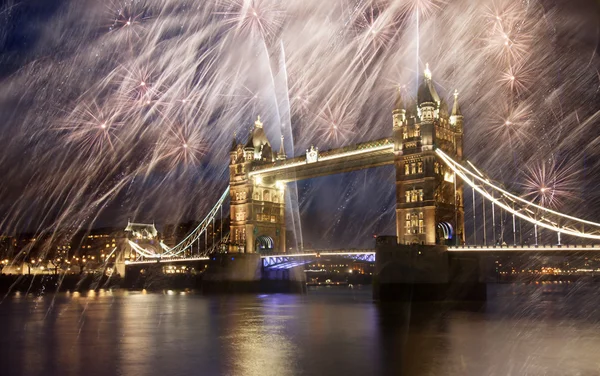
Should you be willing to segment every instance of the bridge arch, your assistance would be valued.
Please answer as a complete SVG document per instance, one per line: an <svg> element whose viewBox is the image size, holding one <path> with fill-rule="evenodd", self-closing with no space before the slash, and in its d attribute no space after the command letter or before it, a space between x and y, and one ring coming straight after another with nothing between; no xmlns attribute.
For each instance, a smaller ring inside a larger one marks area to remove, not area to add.
<svg viewBox="0 0 600 376"><path fill-rule="evenodd" d="M441 244L450 244L454 238L454 228L451 223L445 222L439 222L437 225L437 233L438 231L437 238L441 241L439 242L444 242Z"/></svg>
<svg viewBox="0 0 600 376"><path fill-rule="evenodd" d="M273 252L275 247L275 243L273 239L270 237L265 235L261 235L256 238L255 244L255 248L257 252Z"/></svg>

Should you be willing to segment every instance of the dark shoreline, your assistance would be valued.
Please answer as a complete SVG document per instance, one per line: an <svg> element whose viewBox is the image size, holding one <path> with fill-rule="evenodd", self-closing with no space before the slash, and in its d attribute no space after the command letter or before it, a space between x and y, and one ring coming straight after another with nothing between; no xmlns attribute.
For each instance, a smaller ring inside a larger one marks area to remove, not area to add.
<svg viewBox="0 0 600 376"><path fill-rule="evenodd" d="M17 292L38 295L59 292L86 292L93 290L123 289L129 291L144 291L155 292L171 290L178 291L191 291L204 294L242 292L252 293L257 292L306 292L306 288L315 288L314 284L308 283L305 288L300 289L296 286L272 286L268 289L258 283L245 289L212 288L208 286L203 286L201 273L197 275L157 276L150 278L124 279L119 276L110 277L91 274L79 275L0 275L0 294L4 295ZM545 276L541 278L514 278L491 281L487 280L487 284L518 284L527 285L543 283L588 283L593 284L600 283L600 276ZM322 285L318 287L348 288L348 283ZM363 286L371 286L366 283L355 284Z"/></svg>

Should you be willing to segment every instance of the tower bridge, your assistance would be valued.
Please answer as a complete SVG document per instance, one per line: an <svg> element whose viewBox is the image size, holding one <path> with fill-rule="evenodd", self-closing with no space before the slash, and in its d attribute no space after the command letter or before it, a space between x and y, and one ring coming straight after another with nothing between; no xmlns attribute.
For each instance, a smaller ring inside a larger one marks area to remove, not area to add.
<svg viewBox="0 0 600 376"><path fill-rule="evenodd" d="M407 106L398 90L393 112L390 137L324 151L312 145L302 156L288 158L281 139L279 151L275 152L258 117L248 139L241 143L234 137L231 145L229 162L230 180L228 187L206 217L183 241L171 248L161 243L162 252L153 254L147 250L134 248L139 257L129 263L145 262L153 258L159 262L174 262L178 259L203 259L216 252L227 252L235 261L235 254L258 255L263 268L294 268L321 256L360 257L371 262L380 262L373 251L315 251L301 250L286 252L285 193L287 183L312 178L389 165L395 165L396 215L396 233L394 244L428 246L459 258L466 254L513 252L540 252L562 254L570 252L598 252L599 246L564 246L562 237L600 243L600 224L561 213L534 203L504 189L463 158L464 119L460 109L458 92L455 91L451 107L439 96L428 67L424 74L415 103ZM466 245L464 208L465 200L472 200L474 231L472 238L476 244ZM219 231L220 239L214 239L215 218L220 214L222 226L223 207L229 202L230 211L229 235L222 238L227 229ZM556 244L549 246L539 245L541 232L556 234ZM534 235L532 245L522 245L522 222ZM464 195L465 183L470 188L471 198ZM477 207L476 194L481 197L482 207ZM511 224L505 232L506 217ZM212 234L207 233L212 223Z"/></svg>
<svg viewBox="0 0 600 376"><path fill-rule="evenodd" d="M435 88L428 68L418 92L416 108L406 107L399 91L392 115L392 137L367 142L332 150L322 151L313 146L302 156L288 159L282 141L279 152L275 153L265 133L259 116L247 141L243 144L233 140L230 155L230 199L231 230L230 252L254 253L258 251L285 252L285 184L289 182L393 164L396 171L396 225L398 241L403 244L445 244L464 243L463 185L440 159L435 150L443 150L445 155L458 162L462 162L463 136L463 118L456 93L451 111Z"/></svg>

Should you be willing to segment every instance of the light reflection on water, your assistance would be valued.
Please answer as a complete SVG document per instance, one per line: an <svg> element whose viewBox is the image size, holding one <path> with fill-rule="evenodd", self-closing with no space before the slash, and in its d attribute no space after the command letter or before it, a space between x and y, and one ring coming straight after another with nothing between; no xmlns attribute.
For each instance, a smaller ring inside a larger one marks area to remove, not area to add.
<svg viewBox="0 0 600 376"><path fill-rule="evenodd" d="M419 303L411 304L375 304L371 302L369 288L350 290L323 288L305 295L272 295L207 297L191 294L168 293L162 294L102 291L92 294L64 294L41 297L16 296L0 303L0 375L8 375L258 375L600 375L600 286L575 285L498 285L490 287L490 300L484 304Z"/></svg>

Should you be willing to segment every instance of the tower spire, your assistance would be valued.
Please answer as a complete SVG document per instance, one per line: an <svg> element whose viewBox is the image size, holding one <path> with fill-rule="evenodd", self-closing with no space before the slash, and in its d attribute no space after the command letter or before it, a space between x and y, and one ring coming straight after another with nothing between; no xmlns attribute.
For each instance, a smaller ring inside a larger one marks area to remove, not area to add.
<svg viewBox="0 0 600 376"><path fill-rule="evenodd" d="M237 135L235 131L233 134L233 135L231 147L230 151L235 151L237 147L237 141L236 139Z"/></svg>
<svg viewBox="0 0 600 376"><path fill-rule="evenodd" d="M424 75L425 79L431 80L432 78L432 73L429 67L429 65L430 64L426 63L426 69L424 71Z"/></svg>
<svg viewBox="0 0 600 376"><path fill-rule="evenodd" d="M394 110L400 111L405 109L404 104L402 97L402 87L400 86L399 85L397 89L397 93Z"/></svg>
<svg viewBox="0 0 600 376"><path fill-rule="evenodd" d="M254 124L255 124L255 128L261 128L263 127L263 123L261 122L260 115L259 116L258 114L257 119Z"/></svg>
<svg viewBox="0 0 600 376"><path fill-rule="evenodd" d="M454 116L462 116L458 101L458 94L459 96L458 90L455 90L454 95L454 102L452 111L451 115Z"/></svg>
<svg viewBox="0 0 600 376"><path fill-rule="evenodd" d="M284 147L284 136L282 133L281 138L281 142L279 151L277 157L278 160L284 160L287 158Z"/></svg>
<svg viewBox="0 0 600 376"><path fill-rule="evenodd" d="M417 101L419 106L424 103L432 103L438 106L440 105L441 101L434 84L432 78L432 73L429 67L429 65L427 62L423 75L423 80L419 88Z"/></svg>
<svg viewBox="0 0 600 376"><path fill-rule="evenodd" d="M395 128L399 127L403 124L406 119L406 111L402 97L402 87L398 85L397 91L397 95L395 104L394 109L392 113L393 117L393 127Z"/></svg>

